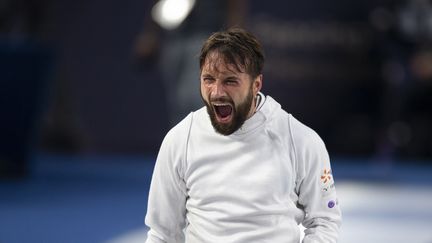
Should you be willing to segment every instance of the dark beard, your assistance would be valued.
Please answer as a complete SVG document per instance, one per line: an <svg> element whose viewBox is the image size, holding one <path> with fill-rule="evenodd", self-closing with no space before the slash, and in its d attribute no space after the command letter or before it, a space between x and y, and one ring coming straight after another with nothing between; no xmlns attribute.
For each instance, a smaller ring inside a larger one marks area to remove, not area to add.
<svg viewBox="0 0 432 243"><path fill-rule="evenodd" d="M206 102L203 97L202 97L207 109L208 114L209 114L212 125L214 127L215 131L223 135L229 135L233 133L239 129L244 123L247 119L249 114L254 97L253 95L252 85L245 100L237 106L233 106L233 117L231 122L227 124L222 124L218 122L216 118L216 114L212 105ZM230 99L226 101L228 101L232 104L234 104L232 100ZM208 100L211 101L210 97L208 97Z"/></svg>

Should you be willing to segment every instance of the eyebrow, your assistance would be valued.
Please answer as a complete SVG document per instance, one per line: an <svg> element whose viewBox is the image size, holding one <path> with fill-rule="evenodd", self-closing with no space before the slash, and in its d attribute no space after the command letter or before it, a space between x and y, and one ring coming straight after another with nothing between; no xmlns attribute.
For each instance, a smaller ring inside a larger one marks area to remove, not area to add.
<svg viewBox="0 0 432 243"><path fill-rule="evenodd" d="M208 78L210 77L213 78L213 76L209 74L205 73L207 74L202 74L201 77Z"/></svg>
<svg viewBox="0 0 432 243"><path fill-rule="evenodd" d="M229 79L240 79L236 76L229 76L225 78L226 80Z"/></svg>
<svg viewBox="0 0 432 243"><path fill-rule="evenodd" d="M227 76L223 78L225 79L238 79L239 77L235 75L227 75ZM201 77L206 78L210 77L213 78L213 75L212 75L208 73L205 73L201 75Z"/></svg>

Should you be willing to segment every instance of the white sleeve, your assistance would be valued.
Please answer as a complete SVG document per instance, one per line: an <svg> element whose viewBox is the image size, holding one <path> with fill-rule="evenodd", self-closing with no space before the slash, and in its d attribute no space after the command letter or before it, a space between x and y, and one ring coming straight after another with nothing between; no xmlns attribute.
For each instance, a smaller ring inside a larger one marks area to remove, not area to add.
<svg viewBox="0 0 432 243"><path fill-rule="evenodd" d="M179 130L177 127L177 133L171 130L164 139L161 146L154 169L149 194L147 212L145 219L145 223L150 229L148 233L148 237L146 243L179 243L184 242L184 235L183 230L186 223L185 215L186 211L185 207L186 199L186 189L184 181L182 177L182 167L184 156L182 141L185 140L185 136L179 136Z"/></svg>
<svg viewBox="0 0 432 243"><path fill-rule="evenodd" d="M330 243L337 242L341 220L341 212L336 192L328 154L324 144L320 137L312 130L303 125L297 132L302 132L301 137L297 137L296 142L296 150L298 177L296 189L299 198L298 202L305 212L305 217L302 223L305 228L305 236L302 243ZM296 132L294 127L294 133Z"/></svg>

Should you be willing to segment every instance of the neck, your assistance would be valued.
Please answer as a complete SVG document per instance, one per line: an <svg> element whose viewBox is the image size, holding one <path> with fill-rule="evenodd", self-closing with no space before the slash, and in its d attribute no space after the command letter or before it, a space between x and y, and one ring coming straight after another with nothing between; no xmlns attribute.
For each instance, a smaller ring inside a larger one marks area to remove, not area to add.
<svg viewBox="0 0 432 243"><path fill-rule="evenodd" d="M249 119L250 117L254 115L256 111L260 101L260 97L257 93L254 98L252 102L250 111L247 118Z"/></svg>

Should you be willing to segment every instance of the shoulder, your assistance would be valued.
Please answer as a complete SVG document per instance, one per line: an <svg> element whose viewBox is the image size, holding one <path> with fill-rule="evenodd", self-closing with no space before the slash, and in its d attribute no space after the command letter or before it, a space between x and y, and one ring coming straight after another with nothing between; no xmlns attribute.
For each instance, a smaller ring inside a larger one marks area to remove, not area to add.
<svg viewBox="0 0 432 243"><path fill-rule="evenodd" d="M324 143L319 135L311 128L304 124L298 120L292 115L288 113L288 121L290 133L293 142L296 146L298 150L308 149L313 149L315 148L324 146Z"/></svg>
<svg viewBox="0 0 432 243"><path fill-rule="evenodd" d="M194 116L194 112L191 112L182 120L168 131L164 138L164 143L177 143L183 140L190 132L190 128L193 121Z"/></svg>
<svg viewBox="0 0 432 243"><path fill-rule="evenodd" d="M163 140L159 150L157 162L156 163L160 166L165 166L165 168L175 168L181 176L185 167L187 155L187 149L189 138L191 124L193 120L193 113L191 113L187 116L180 122L168 131Z"/></svg>
<svg viewBox="0 0 432 243"><path fill-rule="evenodd" d="M260 111L266 118L267 122L267 129L272 130L277 134L283 139L288 139L291 146L296 147L302 147L307 144L313 141L319 140L319 136L310 128L298 120L291 114L281 107L279 103L270 96L266 96L265 101Z"/></svg>
<svg viewBox="0 0 432 243"><path fill-rule="evenodd" d="M266 118L271 129L278 129L277 133L288 135L291 141L296 147L301 148L320 145L323 143L319 135L312 129L298 120L291 114L284 110L279 103L269 96L266 96L265 101L260 111Z"/></svg>
<svg viewBox="0 0 432 243"><path fill-rule="evenodd" d="M197 130L197 128L201 129L206 127L211 126L205 107L204 107L196 111L190 113L182 120L168 131L164 138L163 143L175 144L177 145L182 144L187 145L191 135L191 130Z"/></svg>
<svg viewBox="0 0 432 243"><path fill-rule="evenodd" d="M330 164L329 157L325 144L321 138L314 130L300 122L291 115L289 115L289 126L291 137L292 142L292 146L294 150L295 156L297 163L297 171L299 174L299 181L312 171L321 171L322 167Z"/></svg>

